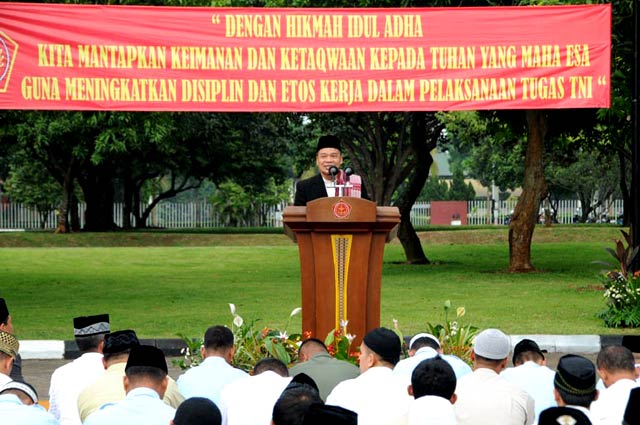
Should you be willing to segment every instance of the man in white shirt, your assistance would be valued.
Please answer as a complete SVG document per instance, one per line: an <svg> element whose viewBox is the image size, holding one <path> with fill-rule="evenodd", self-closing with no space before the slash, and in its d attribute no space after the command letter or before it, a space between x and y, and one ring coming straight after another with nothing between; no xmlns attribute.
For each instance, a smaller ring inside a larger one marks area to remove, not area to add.
<svg viewBox="0 0 640 425"><path fill-rule="evenodd" d="M531 425L535 418L533 398L523 390L503 378L498 374L506 367L511 346L510 338L498 329L488 329L481 332L475 339L473 350L471 356L474 366L474 373L466 375L459 380L456 390L457 401L454 407L459 425Z"/></svg>
<svg viewBox="0 0 640 425"><path fill-rule="evenodd" d="M406 424L409 405L413 399L407 394L407 386L404 381L393 373L392 369L398 363L401 350L401 344L399 336L389 329L383 328L377 328L366 334L360 346L360 376L340 383L334 388L327 398L327 404L339 406L353 411L358 414L358 423L370 425L387 425Z"/></svg>
<svg viewBox="0 0 640 425"><path fill-rule="evenodd" d="M455 391L457 379L453 368L444 360L438 356L423 361L414 369L408 391L416 399L410 404L408 419L408 425L432 424L445 425L455 425L457 421L453 405L457 398Z"/></svg>
<svg viewBox="0 0 640 425"><path fill-rule="evenodd" d="M543 410L557 405L553 395L555 372L546 366L546 360L544 354L536 342L530 339L523 339L514 346L512 361L515 367L506 369L499 374L507 380L524 390L533 397L535 404L535 414L537 419Z"/></svg>
<svg viewBox="0 0 640 425"><path fill-rule="evenodd" d="M78 317L73 319L75 341L82 356L56 369L52 374L49 391L49 400L50 404L49 411L62 425L81 425L78 409L77 400L81 391L96 380L104 371L102 360L103 356L104 336L110 332L109 317L108 313L99 315Z"/></svg>
<svg viewBox="0 0 640 425"><path fill-rule="evenodd" d="M622 423L624 413L629 396L632 389L637 387L635 365L633 355L629 349L621 346L607 346L602 348L598 355L596 363L599 374L606 388L605 390L601 391L598 399L591 404L591 416L595 424L605 425Z"/></svg>
<svg viewBox="0 0 640 425"><path fill-rule="evenodd" d="M19 350L19 342L12 334L0 330L0 386L4 385L12 381L10 375L13 364Z"/></svg>
<svg viewBox="0 0 640 425"><path fill-rule="evenodd" d="M154 425L169 424L174 418L176 410L162 401L168 382L167 375L168 369L164 353L156 347L147 345L137 345L132 348L125 367L125 375L123 382L126 394L125 399L112 403L105 404L98 410L89 415L83 425Z"/></svg>
<svg viewBox="0 0 640 425"><path fill-rule="evenodd" d="M409 357L400 361L394 368L393 372L400 377L409 385L411 382L411 376L415 368L420 363L424 360L438 356L447 361L454 371L457 379L467 374L472 372L471 367L465 362L456 356L443 354L442 349L438 340L435 336L427 333L419 333L412 337L409 344Z"/></svg>
<svg viewBox="0 0 640 425"><path fill-rule="evenodd" d="M569 354L560 358L554 378L554 388L553 393L558 407L569 408L579 411L590 421L589 405L598 397L598 392L596 389L596 369L592 362L584 357L577 355ZM543 425L542 418L548 416L552 418L563 411L552 410L555 408L550 408L542 411L540 418L540 425ZM577 414L571 416L577 420ZM547 412L550 410L554 411L551 413Z"/></svg>
<svg viewBox="0 0 640 425"><path fill-rule="evenodd" d="M219 408L222 414L222 425L270 425L274 406L279 397L291 381L287 367L282 361L274 358L265 358L256 363L251 376L239 379L227 385L221 392Z"/></svg>
<svg viewBox="0 0 640 425"><path fill-rule="evenodd" d="M42 406L38 405L38 398L35 389L30 385L24 382L12 381L0 387L0 417L3 423L14 425L58 425L58 423L52 415L45 410Z"/></svg>
<svg viewBox="0 0 640 425"><path fill-rule="evenodd" d="M207 328L204 337L204 342L201 352L204 361L197 366L188 370L178 378L177 382L180 393L187 399L193 397L207 397L219 406L220 402L220 392L227 385L235 380L247 377L247 373L230 365L234 356L234 336L230 329L220 325Z"/></svg>

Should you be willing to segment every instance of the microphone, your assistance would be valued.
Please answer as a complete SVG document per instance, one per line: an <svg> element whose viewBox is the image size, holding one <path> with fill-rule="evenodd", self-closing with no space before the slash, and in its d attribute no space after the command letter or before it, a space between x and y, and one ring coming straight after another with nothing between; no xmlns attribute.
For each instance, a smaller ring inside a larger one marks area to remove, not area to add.
<svg viewBox="0 0 640 425"><path fill-rule="evenodd" d="M354 173L353 169L350 167L345 167L344 170L346 176L346 180L347 182L349 181L349 177Z"/></svg>
<svg viewBox="0 0 640 425"><path fill-rule="evenodd" d="M329 167L329 174L333 177L331 178L335 178L339 171L338 167L337 167L333 165Z"/></svg>

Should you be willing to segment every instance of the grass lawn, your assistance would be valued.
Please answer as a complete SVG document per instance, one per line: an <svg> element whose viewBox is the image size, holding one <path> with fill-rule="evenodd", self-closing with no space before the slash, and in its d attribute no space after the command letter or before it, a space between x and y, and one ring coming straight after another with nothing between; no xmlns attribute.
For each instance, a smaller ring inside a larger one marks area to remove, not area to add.
<svg viewBox="0 0 640 425"><path fill-rule="evenodd" d="M0 295L8 300L17 334L21 339L72 339L72 320L74 316L109 312L113 329L134 328L141 337L174 337L178 332L197 337L211 324L231 324L228 303L234 303L244 320L259 319L262 325L283 328L291 310L300 305L298 248L282 234L226 234L175 232L146 232L57 235L37 232L0 234ZM604 267L591 262L611 258L603 249L620 235L618 227L559 226L551 228L537 227L532 248L532 259L539 272L526 274L507 274L508 258L507 229L502 227L459 230L432 230L421 234L431 266L412 266L403 264L404 254L397 240L386 246L383 273L381 318L383 326L392 326L393 319L398 319L402 331L407 334L423 331L427 322L442 322L443 302L448 299L456 306L464 306L467 313L463 320L479 327L498 327L511 334L621 334L629 331L605 328L595 315L604 308L598 272ZM289 331L300 331L299 315L291 323Z"/></svg>

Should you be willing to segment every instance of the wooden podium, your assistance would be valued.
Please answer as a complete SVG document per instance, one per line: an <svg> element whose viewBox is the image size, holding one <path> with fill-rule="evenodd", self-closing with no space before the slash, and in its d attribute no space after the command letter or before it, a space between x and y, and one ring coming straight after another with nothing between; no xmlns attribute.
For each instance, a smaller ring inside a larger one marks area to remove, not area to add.
<svg viewBox="0 0 640 425"><path fill-rule="evenodd" d="M380 326L380 308L381 276L385 243L395 237L400 217L397 207L376 207L375 203L364 199L347 197L327 197L309 202L306 207L286 207L283 213L285 232L293 241L298 243L301 268L302 310L302 331L322 340L333 330L338 328L348 319L347 332L356 336L352 346L357 347L368 331Z"/></svg>

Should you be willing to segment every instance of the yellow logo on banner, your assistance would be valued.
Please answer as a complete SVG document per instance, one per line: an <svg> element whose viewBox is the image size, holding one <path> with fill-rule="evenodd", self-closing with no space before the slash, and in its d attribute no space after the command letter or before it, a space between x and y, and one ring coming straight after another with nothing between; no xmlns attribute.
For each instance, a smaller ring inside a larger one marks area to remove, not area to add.
<svg viewBox="0 0 640 425"><path fill-rule="evenodd" d="M7 91L12 69L15 62L15 57L18 50L18 44L9 37L4 32L0 31L0 93L3 93Z"/></svg>

